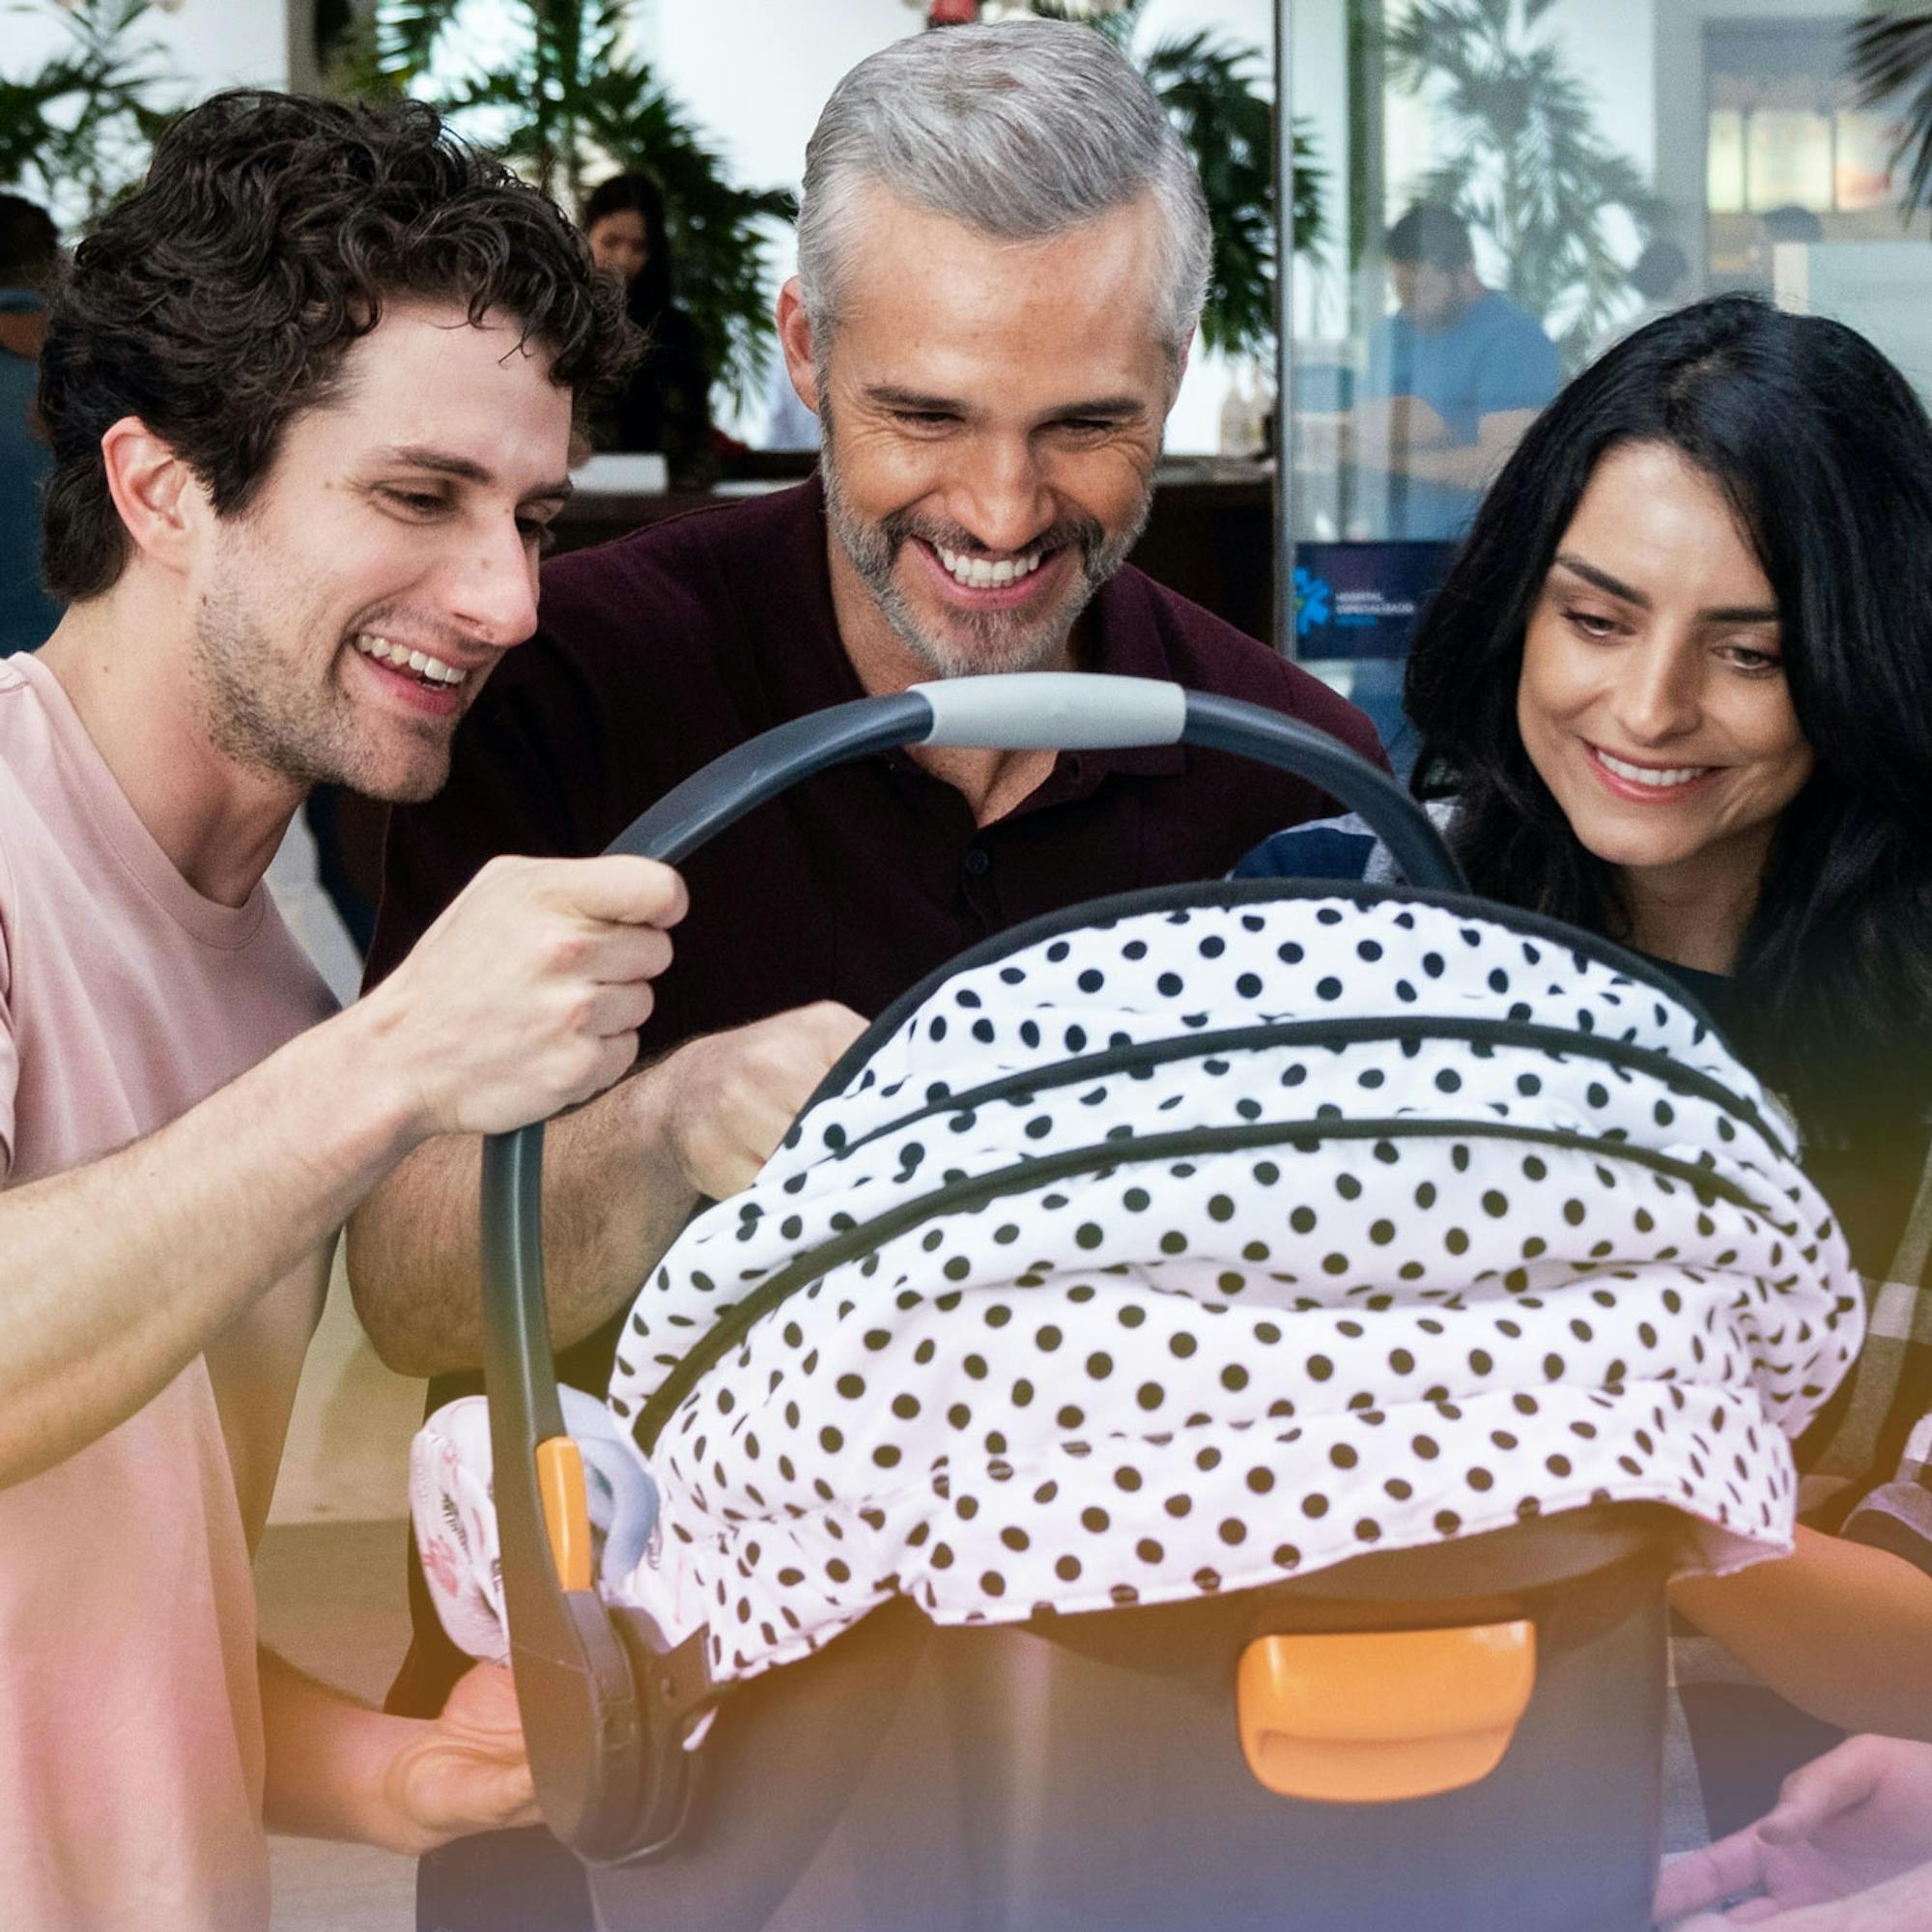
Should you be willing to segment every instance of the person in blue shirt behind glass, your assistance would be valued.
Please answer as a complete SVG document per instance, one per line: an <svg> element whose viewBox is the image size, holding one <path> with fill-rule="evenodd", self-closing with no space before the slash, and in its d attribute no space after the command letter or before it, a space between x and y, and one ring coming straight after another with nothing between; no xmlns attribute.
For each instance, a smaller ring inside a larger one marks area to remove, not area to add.
<svg viewBox="0 0 1932 1932"><path fill-rule="evenodd" d="M53 630L61 611L43 587L41 573L41 494L52 456L31 428L40 349L46 330L43 296L58 259L58 235L50 216L35 203L10 193L0 195L0 656L39 646Z"/></svg>
<svg viewBox="0 0 1932 1932"><path fill-rule="evenodd" d="M1538 412L1555 396L1560 379L1556 349L1532 313L1478 279L1467 225L1450 208L1426 202L1413 205L1389 230L1385 245L1399 308L1371 333L1368 369L1355 412L1353 448L1357 463L1387 471L1388 491L1384 534L1390 538L1449 539L1463 534L1487 485Z"/></svg>

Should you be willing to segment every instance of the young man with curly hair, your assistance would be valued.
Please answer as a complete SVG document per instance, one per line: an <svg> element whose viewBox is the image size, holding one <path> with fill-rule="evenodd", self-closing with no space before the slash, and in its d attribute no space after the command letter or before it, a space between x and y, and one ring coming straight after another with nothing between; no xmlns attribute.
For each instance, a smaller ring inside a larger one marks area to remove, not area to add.
<svg viewBox="0 0 1932 1932"><path fill-rule="evenodd" d="M421 800L443 782L454 726L502 655L530 633L543 531L565 497L574 406L635 354L618 301L555 207L499 167L447 140L426 108L379 113L263 94L232 94L195 108L160 139L147 183L85 242L54 304L39 400L54 456L46 505L45 578L69 608L42 651L0 664L0 1898L16 1932L251 1932L268 1924L265 1824L413 1850L535 1814L505 1676L474 1672L435 1723L366 1711L257 1650L250 1570L337 1227L374 1180L429 1136L508 1128L589 1097L627 1070L685 899L677 875L641 860L504 861L477 877L379 992L336 1016L260 883L291 816L315 782Z"/></svg>

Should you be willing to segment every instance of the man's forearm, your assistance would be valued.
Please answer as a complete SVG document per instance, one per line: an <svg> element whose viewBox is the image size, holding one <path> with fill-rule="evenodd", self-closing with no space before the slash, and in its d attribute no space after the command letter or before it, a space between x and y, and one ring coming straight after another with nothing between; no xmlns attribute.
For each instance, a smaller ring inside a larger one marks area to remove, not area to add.
<svg viewBox="0 0 1932 1932"><path fill-rule="evenodd" d="M834 1003L820 1002L684 1043L547 1128L544 1169L544 1246L551 1326L559 1343L577 1341L621 1310L702 1198L722 1199L749 1183L825 1074L865 1026L859 1015ZM384 1359L403 1374L429 1375L473 1366L481 1359L479 1218L480 1140L454 1136L420 1147L362 1206L349 1227L349 1272L358 1313Z"/></svg>
<svg viewBox="0 0 1932 1932"><path fill-rule="evenodd" d="M559 1347L582 1338L621 1309L683 1226L699 1199L669 1150L661 1062L547 1126L544 1172L545 1273L552 1332ZM480 1364L480 1137L446 1135L421 1145L369 1196L349 1223L348 1272L357 1312L382 1359L400 1374L428 1377Z"/></svg>
<svg viewBox="0 0 1932 1932"><path fill-rule="evenodd" d="M393 1717L369 1708L310 1678L266 1648L258 1653L266 1749L265 1816L269 1830L292 1835L365 1842L414 1855L432 1847L385 1801L385 1776L398 1751L430 1728L425 1720Z"/></svg>
<svg viewBox="0 0 1932 1932"><path fill-rule="evenodd" d="M1932 1741L1932 1577L1891 1553L1800 1527L1793 1556L1754 1566L1729 1577L1686 1578L1672 1586L1672 1605L1793 1703L1844 1729Z"/></svg>
<svg viewBox="0 0 1932 1932"><path fill-rule="evenodd" d="M461 1835L535 1824L538 1815L513 1683L507 1668L478 1664L452 1688L440 1718L430 1720L387 1716L307 1677L265 1648L258 1653L267 1767L264 1814L270 1830L298 1835L363 1841L404 1854L421 1854Z"/></svg>
<svg viewBox="0 0 1932 1932"><path fill-rule="evenodd" d="M389 1053L382 1016L355 1009L310 1031L160 1130L91 1164L0 1192L0 1484L20 1481L59 1463L123 1421L168 1384L246 1304L337 1230L355 1201L416 1137L411 1097L399 1084L369 1077Z"/></svg>
<svg viewBox="0 0 1932 1932"><path fill-rule="evenodd" d="M1477 491L1488 489L1538 413L1530 409L1486 412L1478 421L1476 441L1465 442L1449 440L1446 433L1440 438L1391 438L1385 449L1385 466L1415 480Z"/></svg>

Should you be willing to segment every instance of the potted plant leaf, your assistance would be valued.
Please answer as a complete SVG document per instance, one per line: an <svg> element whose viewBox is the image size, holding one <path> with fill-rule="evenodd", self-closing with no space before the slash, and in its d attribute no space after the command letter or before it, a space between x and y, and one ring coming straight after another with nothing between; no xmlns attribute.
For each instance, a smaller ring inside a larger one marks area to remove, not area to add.
<svg viewBox="0 0 1932 1932"><path fill-rule="evenodd" d="M170 116L156 100L170 81L159 45L140 30L158 0L74 0L45 9L63 28L67 43L31 73L18 77L0 76L0 185L16 189L48 208L62 228L81 228L144 173L153 139Z"/></svg>
<svg viewBox="0 0 1932 1932"><path fill-rule="evenodd" d="M766 225L796 214L788 193L739 187L645 63L628 47L623 0L514 0L492 11L511 17L507 50L488 71L455 64L442 72L438 55L460 45L470 0L378 0L372 41L351 52L343 70L351 92L406 91L436 105L455 128L494 150L573 209L592 173L634 171L652 176L664 191L670 241L680 267L680 301L704 334L714 380L740 407L761 395L772 355Z"/></svg>
<svg viewBox="0 0 1932 1932"><path fill-rule="evenodd" d="M1897 103L1900 111L1893 166L1910 156L1910 168L1899 199L1902 217L1932 204L1932 12L1866 13L1850 31L1848 70L1859 85L1862 104Z"/></svg>

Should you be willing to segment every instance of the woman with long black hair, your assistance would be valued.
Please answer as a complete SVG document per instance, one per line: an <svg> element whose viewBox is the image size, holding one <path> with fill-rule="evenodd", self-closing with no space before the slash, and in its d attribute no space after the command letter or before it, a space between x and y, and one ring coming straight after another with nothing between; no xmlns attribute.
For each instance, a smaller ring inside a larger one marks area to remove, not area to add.
<svg viewBox="0 0 1932 1932"><path fill-rule="evenodd" d="M624 281L631 319L647 332L648 351L622 391L592 419L592 436L600 450L663 453L672 488L702 489L715 480L718 466L708 401L710 377L703 334L696 321L673 301L673 263L663 194L651 178L634 172L610 177L589 193L582 212L582 225L597 267Z"/></svg>
<svg viewBox="0 0 1932 1932"><path fill-rule="evenodd" d="M1859 1370L1798 1446L1803 1524L1792 1559L1680 1586L1677 1606L1787 1698L1834 1726L1932 1738L1932 1282L1927 1275L1932 1084L1932 423L1899 372L1851 328L1730 296L1655 321L1577 378L1534 424L1491 489L1444 586L1418 627L1405 695L1424 746L1415 777L1478 893L1587 926L1659 959L1701 1001L1802 1124L1807 1166L1840 1218L1870 1291L1870 1335ZM1279 834L1237 868L1248 875L1378 876L1374 840L1346 823Z"/></svg>
<svg viewBox="0 0 1932 1932"><path fill-rule="evenodd" d="M1716 993L1727 1028L1762 1075L1827 1142L1926 1097L1925 1047L1932 1041L1932 424L1903 378L1868 342L1843 326L1722 297L1656 322L1577 380L1537 423L1492 488L1410 654L1405 699L1422 738L1421 783L1457 801L1449 837L1480 893L1572 921L1730 982ZM1582 665L1639 708L1572 716L1563 709ZM1661 636L1659 599L1681 598L1696 636ZM1723 560L1746 587L1738 599L1718 595Z"/></svg>

